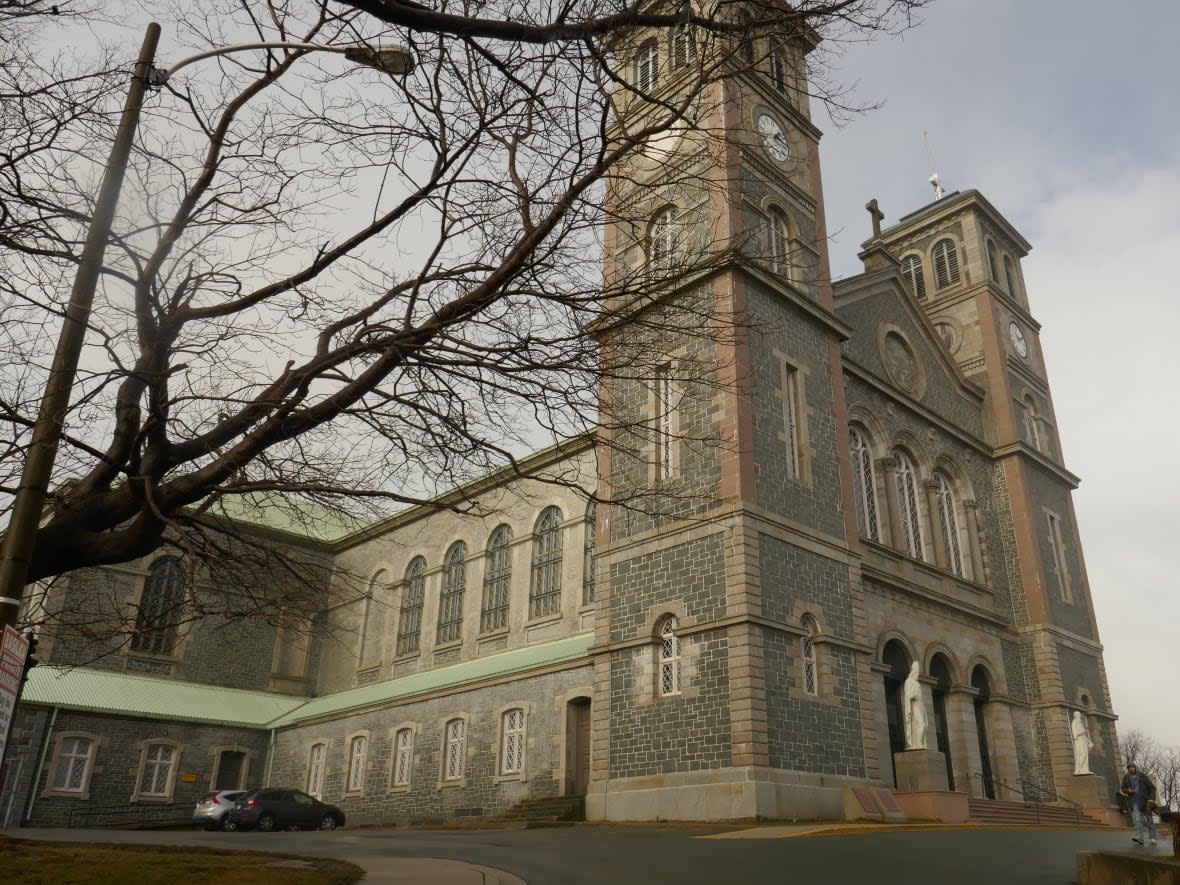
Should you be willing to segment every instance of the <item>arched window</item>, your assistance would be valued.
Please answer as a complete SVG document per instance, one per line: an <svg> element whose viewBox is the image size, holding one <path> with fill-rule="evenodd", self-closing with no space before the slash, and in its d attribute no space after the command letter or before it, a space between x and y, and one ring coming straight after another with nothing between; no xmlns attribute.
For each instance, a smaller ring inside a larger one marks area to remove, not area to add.
<svg viewBox="0 0 1180 885"><path fill-rule="evenodd" d="M649 229L648 271L654 278L667 273L673 268L679 248L679 227L675 207L669 206L658 210L653 217Z"/></svg>
<svg viewBox="0 0 1180 885"><path fill-rule="evenodd" d="M346 792L353 793L364 792L368 744L368 737L364 735L357 735L351 739L349 746L349 762L347 778Z"/></svg>
<svg viewBox="0 0 1180 885"><path fill-rule="evenodd" d="M584 555L583 584L583 605L588 605L594 602L594 587L596 575L595 569L596 539L596 503L592 501L587 505L585 524Z"/></svg>
<svg viewBox="0 0 1180 885"><path fill-rule="evenodd" d="M443 781L459 781L463 779L465 766L467 723L464 719L455 718L447 722L444 731L444 754Z"/></svg>
<svg viewBox="0 0 1180 885"><path fill-rule="evenodd" d="M912 462L908 454L901 450L895 450L894 454L896 465L896 484L903 548L904 552L916 559L924 559L919 502L916 473Z"/></svg>
<svg viewBox="0 0 1180 885"><path fill-rule="evenodd" d="M1023 399L1023 413L1028 441L1036 450L1043 451L1042 440L1039 425L1039 419L1034 401L1031 395L1026 395Z"/></svg>
<svg viewBox="0 0 1180 885"><path fill-rule="evenodd" d="M1018 298L1018 280L1014 263L1012 259L1006 254L1003 260L1006 287L1010 295Z"/></svg>
<svg viewBox="0 0 1180 885"><path fill-rule="evenodd" d="M674 68L683 68L694 62L696 58L696 46L694 29L690 23L676 28L672 32L672 56Z"/></svg>
<svg viewBox="0 0 1180 885"><path fill-rule="evenodd" d="M792 278L789 252L789 229L787 217L783 211L775 206L769 210L768 217L769 262L771 271L788 279Z"/></svg>
<svg viewBox="0 0 1180 885"><path fill-rule="evenodd" d="M466 568L466 545L462 542L455 542L447 552L444 562L443 584L440 599L437 636L437 643L442 644L460 640L462 636L463 601L465 592Z"/></svg>
<svg viewBox="0 0 1180 885"><path fill-rule="evenodd" d="M177 558L162 558L152 563L138 604L134 632L131 639L131 650L148 654L169 655L174 653L185 598L187 581L184 570Z"/></svg>
<svg viewBox="0 0 1180 885"><path fill-rule="evenodd" d="M48 789L55 793L69 793L86 794L97 742L89 738L80 736L62 736L58 744L56 757Z"/></svg>
<svg viewBox="0 0 1180 885"><path fill-rule="evenodd" d="M419 647L422 613L424 603L426 562L420 555L413 560L407 570L400 611L396 650L398 656L417 652Z"/></svg>
<svg viewBox="0 0 1180 885"><path fill-rule="evenodd" d="M738 42L741 58L747 64L753 64L756 56L756 41L750 30L751 16L748 11L743 10L738 13L738 20L742 28L735 36Z"/></svg>
<svg viewBox="0 0 1180 885"><path fill-rule="evenodd" d="M987 244L988 265L991 278L998 283L1000 280L1000 273L998 252L993 242L989 240Z"/></svg>
<svg viewBox="0 0 1180 885"><path fill-rule="evenodd" d="M507 626L510 601L511 567L511 529L506 525L501 525L495 529L490 537L488 544L481 614L481 633L501 629Z"/></svg>
<svg viewBox="0 0 1180 885"><path fill-rule="evenodd" d="M636 61L636 86L642 93L650 93L656 86L658 79L658 46L655 39L650 39L639 45Z"/></svg>
<svg viewBox="0 0 1180 885"><path fill-rule="evenodd" d="M939 522L942 532L945 556L948 569L957 575L963 576L964 572L960 547L959 530L956 503L951 483L942 472L936 472L934 478L937 484L936 495Z"/></svg>
<svg viewBox="0 0 1180 885"><path fill-rule="evenodd" d="M309 753L307 784L307 792L314 797L322 799L327 746L325 742L318 742L311 746Z"/></svg>
<svg viewBox="0 0 1180 885"><path fill-rule="evenodd" d="M910 287L911 291L917 298L922 299L926 298L926 287L922 263L919 256L911 254L905 257L901 263L901 274Z"/></svg>
<svg viewBox="0 0 1180 885"><path fill-rule="evenodd" d="M167 799L171 798L178 753L177 746L169 742L148 742L144 746L137 788L135 792L138 797L162 798Z"/></svg>
<svg viewBox="0 0 1180 885"><path fill-rule="evenodd" d="M548 507L538 520L534 542L530 595L530 618L542 617L560 612L561 594L562 534L561 524L563 516L557 507Z"/></svg>
<svg viewBox="0 0 1180 885"><path fill-rule="evenodd" d="M932 260L934 267L937 288L942 288L959 282L960 278L957 246L951 238L944 238L935 244L932 251Z"/></svg>
<svg viewBox="0 0 1180 885"><path fill-rule="evenodd" d="M395 758L391 786L396 787L409 787L412 781L413 763L413 753L414 733L410 727L398 729L395 736L394 745Z"/></svg>
<svg viewBox="0 0 1180 885"><path fill-rule="evenodd" d="M813 617L809 615L805 615L802 620L802 625L806 632L801 639L801 652L803 687L805 694L813 696L818 695L818 672L814 638L818 632L818 627Z"/></svg>
<svg viewBox="0 0 1180 885"><path fill-rule="evenodd" d="M659 669L661 697L681 694L681 662L680 639L675 633L679 621L673 616L669 616L664 620L660 629Z"/></svg>
<svg viewBox="0 0 1180 885"><path fill-rule="evenodd" d="M880 536L874 470L872 455L861 430L852 426L849 431L851 455L851 462L858 527L861 535L873 541L880 541Z"/></svg>
<svg viewBox="0 0 1180 885"><path fill-rule="evenodd" d="M514 708L503 713L501 719L501 739L500 776L522 773L524 761L525 733L525 711L520 708Z"/></svg>
<svg viewBox="0 0 1180 885"><path fill-rule="evenodd" d="M789 71L787 55L785 50L779 43L771 43L769 55L770 79L772 84L777 91L783 94L787 94L789 86Z"/></svg>

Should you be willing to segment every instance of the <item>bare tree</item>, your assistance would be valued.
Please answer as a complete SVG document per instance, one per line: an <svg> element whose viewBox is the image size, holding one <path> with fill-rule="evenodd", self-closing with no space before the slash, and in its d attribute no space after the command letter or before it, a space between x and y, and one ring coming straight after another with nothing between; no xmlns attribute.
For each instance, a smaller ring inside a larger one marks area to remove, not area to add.
<svg viewBox="0 0 1180 885"><path fill-rule="evenodd" d="M252 39L323 45L405 43L417 61L413 75L398 80L303 49L255 51L212 59L154 94L142 121L59 457L57 491L36 539L29 582L87 566L128 561L168 543L199 549L194 539L224 497L284 492L331 503L368 501L379 507L428 501L437 491L506 464L533 445L637 420L598 396L609 378L647 379L659 370L671 335L721 335L710 298L685 299L670 313L661 301L749 250L748 240L717 243L701 254L602 271L604 229L642 228L645 206L607 206L612 177L629 176L637 155L676 126L698 132L707 151L725 78L762 60L737 48L811 40L812 31L865 36L901 28L926 0L722 1L707 9L611 0L456 2L430 8L397 0L326 4L220 1L172 23L189 50ZM0 417L6 423L0 490L12 494L67 283L75 268L127 67L91 62L91 73L70 78L62 55L52 65L4 70L0 90L21 98L4 113L7 159L0 166L0 299L6 341L0 369ZM636 77L630 56L636 32L688 28L698 49L677 90L664 92ZM685 383L716 383L715 365L682 360ZM669 169L660 184L714 185L699 169ZM622 327L636 343L625 355L600 346Z"/></svg>

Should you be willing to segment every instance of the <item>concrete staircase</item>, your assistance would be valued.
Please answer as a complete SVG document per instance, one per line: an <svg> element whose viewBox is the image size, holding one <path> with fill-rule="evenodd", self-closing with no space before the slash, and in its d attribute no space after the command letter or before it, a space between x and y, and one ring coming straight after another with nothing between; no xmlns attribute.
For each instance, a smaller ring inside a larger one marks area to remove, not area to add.
<svg viewBox="0 0 1180 885"><path fill-rule="evenodd" d="M517 804L494 820L498 823L510 824L517 823L527 828L571 826L575 823L585 821L585 798L581 796L565 796L559 797L525 800Z"/></svg>
<svg viewBox="0 0 1180 885"><path fill-rule="evenodd" d="M971 798L968 801L969 821L977 823L1011 824L1096 825L1097 822L1072 806L1037 804L1032 803Z"/></svg>

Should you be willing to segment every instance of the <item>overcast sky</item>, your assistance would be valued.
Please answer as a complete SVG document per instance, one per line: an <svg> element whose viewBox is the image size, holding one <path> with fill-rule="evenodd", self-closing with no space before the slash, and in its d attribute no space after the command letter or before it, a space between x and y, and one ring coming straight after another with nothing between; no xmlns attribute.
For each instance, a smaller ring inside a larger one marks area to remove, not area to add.
<svg viewBox="0 0 1180 885"><path fill-rule="evenodd" d="M1180 255L1180 111L1176 93L1175 36L1180 30L1180 5L1173 0L1141 0L1121 5L1078 0L934 0L921 27L900 38L850 48L840 63L843 80L860 80L857 99L886 103L838 130L825 120L821 153L834 274L842 277L859 271L855 253L872 228L863 204L876 196L889 224L933 199L922 133L928 131L937 169L947 190L977 188L1034 244L1023 266L1032 313L1043 325L1041 337L1067 467L1082 478L1075 503L1119 730L1140 729L1168 744L1180 746L1180 707L1172 673L1180 640L1180 592L1173 566L1180 482L1173 448L1180 437L1175 374L1180 297L1168 268Z"/></svg>

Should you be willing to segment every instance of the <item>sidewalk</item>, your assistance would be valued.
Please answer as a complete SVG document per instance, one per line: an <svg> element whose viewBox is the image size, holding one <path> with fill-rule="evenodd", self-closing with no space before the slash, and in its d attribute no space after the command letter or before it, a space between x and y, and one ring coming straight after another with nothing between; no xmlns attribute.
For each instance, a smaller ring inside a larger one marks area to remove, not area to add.
<svg viewBox="0 0 1180 885"><path fill-rule="evenodd" d="M523 879L501 870L449 859L435 858L390 858L371 856L351 856L348 860L363 868L366 872L362 885L528 885Z"/></svg>

